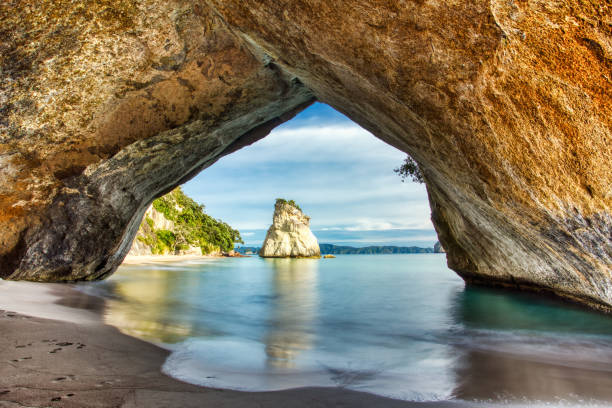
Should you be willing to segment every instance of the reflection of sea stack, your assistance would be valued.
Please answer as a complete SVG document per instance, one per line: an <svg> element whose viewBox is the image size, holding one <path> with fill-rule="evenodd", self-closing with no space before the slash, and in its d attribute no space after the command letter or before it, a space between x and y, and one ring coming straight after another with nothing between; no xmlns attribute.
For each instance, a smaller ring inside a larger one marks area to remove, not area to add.
<svg viewBox="0 0 612 408"><path fill-rule="evenodd" d="M260 256L265 257L320 257L320 250L317 240L310 230L309 225L310 218L302 212L298 205L292 201L287 201L283 199L277 199L273 219L273 223L268 231L260 252Z"/></svg>
<svg viewBox="0 0 612 408"><path fill-rule="evenodd" d="M300 260L288 259L272 259L268 261L274 269L273 285L276 294L269 318L268 332L264 339L268 366L279 368L290 368L295 366L301 352L311 349L314 338L314 326L316 317L318 300L317 295L317 270L319 262L315 260L305 259Z"/></svg>

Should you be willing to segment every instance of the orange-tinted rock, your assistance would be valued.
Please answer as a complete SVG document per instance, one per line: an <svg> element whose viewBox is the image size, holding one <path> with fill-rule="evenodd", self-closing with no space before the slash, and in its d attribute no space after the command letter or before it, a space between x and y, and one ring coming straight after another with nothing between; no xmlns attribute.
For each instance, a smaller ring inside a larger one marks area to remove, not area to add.
<svg viewBox="0 0 612 408"><path fill-rule="evenodd" d="M288 2L244 0L174 1L148 0L132 5L116 0L99 3L36 0L28 3L16 1L0 4L2 64L0 174L0 275L15 279L60 280L100 278L111 273L123 257L148 201L240 146L257 139L315 97L335 107L385 141L409 153L420 165L427 185L434 222L451 267L469 282L506 285L526 289L542 289L606 310L612 306L612 114L612 15L609 4L599 1L423 1L349 0Z"/></svg>
<svg viewBox="0 0 612 408"><path fill-rule="evenodd" d="M1 3L0 63L2 67L0 135L0 278L42 280L96 279L111 274L125 256L144 211L153 198L172 189L229 152L260 138L314 100L312 93L297 80L254 57L208 7L181 1L144 1L137 4L121 1L91 2L37 0L32 2L12 1Z"/></svg>

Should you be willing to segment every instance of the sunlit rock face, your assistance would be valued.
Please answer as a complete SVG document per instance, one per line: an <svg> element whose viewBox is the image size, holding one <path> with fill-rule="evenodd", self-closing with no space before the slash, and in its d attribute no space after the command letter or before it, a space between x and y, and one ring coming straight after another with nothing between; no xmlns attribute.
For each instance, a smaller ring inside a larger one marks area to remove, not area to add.
<svg viewBox="0 0 612 408"><path fill-rule="evenodd" d="M447 1L316 1L288 2L243 0L107 2L84 6L67 0L1 3L0 182L0 276L11 279L52 280L97 279L112 273L126 253L147 204L156 196L183 182L225 154L257 139L316 98L333 106L383 140L410 154L422 168L429 195L433 221L450 266L469 282L546 291L605 310L612 308L612 131L610 9L606 2L474 0Z"/></svg>
<svg viewBox="0 0 612 408"><path fill-rule="evenodd" d="M288 257L316 257L320 256L320 250L317 239L311 231L309 226L310 218L303 213L300 209L295 206L288 203L278 202L275 205L275 209L273 217L273 223L268 230L265 240L260 251L260 256L265 257L283 258Z"/></svg>
<svg viewBox="0 0 612 408"><path fill-rule="evenodd" d="M145 210L152 200L181 184L223 156L266 135L273 128L313 102L315 96L298 79L248 50L211 8L198 2L145 0L138 3L113 0L96 4L71 1L36 0L27 2L1 2L0 7L0 196L0 278L46 281L62 281L103 278L113 272L128 252Z"/></svg>

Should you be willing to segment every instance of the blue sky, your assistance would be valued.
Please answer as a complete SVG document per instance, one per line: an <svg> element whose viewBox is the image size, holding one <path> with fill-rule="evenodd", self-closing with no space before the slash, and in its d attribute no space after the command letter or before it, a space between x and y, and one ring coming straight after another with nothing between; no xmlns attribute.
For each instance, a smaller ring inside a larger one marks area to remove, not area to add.
<svg viewBox="0 0 612 408"><path fill-rule="evenodd" d="M437 239L430 220L430 211L424 186L408 181L403 183L393 170L403 162L405 154L381 141L327 105L316 103L291 120L275 129L269 136L220 160L183 186L184 191L197 201L205 205L207 213L228 223L240 231L246 244L260 246L271 223L275 198L294 199L311 219L311 228L321 243L357 246L377 245L432 246Z"/></svg>

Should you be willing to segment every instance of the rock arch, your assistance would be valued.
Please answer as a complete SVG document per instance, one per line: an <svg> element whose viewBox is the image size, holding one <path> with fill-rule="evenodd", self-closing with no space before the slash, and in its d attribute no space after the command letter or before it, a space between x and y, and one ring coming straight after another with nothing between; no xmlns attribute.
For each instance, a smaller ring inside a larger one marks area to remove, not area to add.
<svg viewBox="0 0 612 408"><path fill-rule="evenodd" d="M11 1L0 5L2 26L0 140L0 277L45 281L100 279L112 273L124 257L146 205L155 197L185 181L222 156L260 138L317 99L330 104L385 141L410 154L423 169L435 226L451 267L467 281L546 291L605 310L612 308L611 125L611 35L609 6L598 2L556 2L488 0L443 2L369 0L355 3L347 0L283 2L258 0L206 0L73 2L66 0Z"/></svg>

